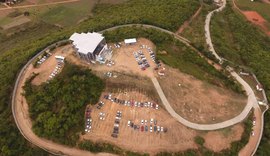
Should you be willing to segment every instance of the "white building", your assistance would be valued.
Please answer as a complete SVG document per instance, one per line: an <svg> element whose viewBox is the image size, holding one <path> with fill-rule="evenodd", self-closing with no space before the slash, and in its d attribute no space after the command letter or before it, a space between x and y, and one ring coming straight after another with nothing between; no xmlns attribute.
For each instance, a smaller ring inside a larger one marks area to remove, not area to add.
<svg viewBox="0 0 270 156"><path fill-rule="evenodd" d="M136 38L133 38L129 39L125 39L124 42L126 45L131 45L136 43L137 42Z"/></svg>
<svg viewBox="0 0 270 156"><path fill-rule="evenodd" d="M109 50L104 37L100 34L95 32L91 33L74 33L70 38L71 42L72 40L73 48L75 49L77 56L84 60L89 62L93 62L97 61L101 63L105 63L106 61L106 56L109 54L111 54L111 51Z"/></svg>

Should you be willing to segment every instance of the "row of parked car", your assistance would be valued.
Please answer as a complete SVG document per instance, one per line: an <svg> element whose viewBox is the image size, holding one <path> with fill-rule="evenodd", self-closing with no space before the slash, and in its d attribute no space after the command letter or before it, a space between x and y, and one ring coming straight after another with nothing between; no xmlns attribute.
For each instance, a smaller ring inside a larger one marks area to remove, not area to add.
<svg viewBox="0 0 270 156"><path fill-rule="evenodd" d="M150 66L145 56L141 50L137 51L139 52L133 52L133 54L139 66L142 70L144 70L150 67Z"/></svg>
<svg viewBox="0 0 270 156"><path fill-rule="evenodd" d="M57 65L51 74L50 73L49 79L51 79L55 77L59 72L60 74L60 70L64 67L63 66L64 63L62 62L58 62Z"/></svg>
<svg viewBox="0 0 270 156"><path fill-rule="evenodd" d="M149 102L140 102L133 100L122 100L117 98L113 98L111 94L107 94L109 95L104 95L104 99L111 101L114 103L122 104L123 105L133 107L143 107L148 108L159 109L159 105L155 103L151 102L147 101Z"/></svg>
<svg viewBox="0 0 270 156"><path fill-rule="evenodd" d="M44 56L37 61L37 64L40 65L46 61L52 54L50 53L45 53Z"/></svg>
<svg viewBox="0 0 270 156"><path fill-rule="evenodd" d="M137 130L142 132L146 131L144 132L148 132L148 131L152 133L153 132L158 132L156 133L162 132L166 133L168 130L168 129L161 126L158 126L157 124L157 120L151 119L150 120L150 125L148 125L147 120L141 120L141 125L137 124L136 124L130 120L128 122L127 126L135 130Z"/></svg>
<svg viewBox="0 0 270 156"><path fill-rule="evenodd" d="M91 108L87 107L86 112L85 119L86 117L85 128L85 132L90 132L90 131L92 127L92 123L91 112L92 112Z"/></svg>
<svg viewBox="0 0 270 156"><path fill-rule="evenodd" d="M97 106L97 109L100 109L106 104L102 101L100 101Z"/></svg>
<svg viewBox="0 0 270 156"><path fill-rule="evenodd" d="M115 138L117 138L119 133L119 127L120 121L122 117L122 112L121 111L117 111L114 124L113 131L111 136Z"/></svg>

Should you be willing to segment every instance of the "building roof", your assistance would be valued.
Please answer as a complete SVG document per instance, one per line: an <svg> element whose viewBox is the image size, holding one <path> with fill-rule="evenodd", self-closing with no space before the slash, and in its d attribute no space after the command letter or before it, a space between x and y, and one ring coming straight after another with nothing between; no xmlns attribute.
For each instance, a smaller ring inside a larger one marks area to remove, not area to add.
<svg viewBox="0 0 270 156"><path fill-rule="evenodd" d="M137 43L135 42L137 42L136 38L131 38L133 39L126 39L124 40L125 44Z"/></svg>
<svg viewBox="0 0 270 156"><path fill-rule="evenodd" d="M74 33L70 38L71 41L73 41L73 45L78 49L78 52L85 54L90 53L88 52L93 53L96 48L99 44L104 38L101 34L94 32L92 33L84 33L78 34L80 33Z"/></svg>

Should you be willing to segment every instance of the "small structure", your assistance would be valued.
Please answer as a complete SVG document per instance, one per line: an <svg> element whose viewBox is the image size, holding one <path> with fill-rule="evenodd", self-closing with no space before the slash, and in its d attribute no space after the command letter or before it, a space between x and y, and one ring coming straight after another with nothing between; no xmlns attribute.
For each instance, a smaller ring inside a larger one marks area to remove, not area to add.
<svg viewBox="0 0 270 156"><path fill-rule="evenodd" d="M66 57L60 56L55 56L56 60L59 62L64 62L65 58Z"/></svg>
<svg viewBox="0 0 270 156"><path fill-rule="evenodd" d="M105 63L107 59L107 55L112 54L112 52L108 47L106 43L105 39L101 34L94 32L92 33L84 33L78 34L80 33L74 33L70 38L71 42L72 40L73 47L75 50L78 57L88 62L93 62L94 64L96 60L97 61L101 63Z"/></svg>
<svg viewBox="0 0 270 156"><path fill-rule="evenodd" d="M137 43L137 42L136 38L133 38L129 39L125 39L124 42L126 45L131 45Z"/></svg>

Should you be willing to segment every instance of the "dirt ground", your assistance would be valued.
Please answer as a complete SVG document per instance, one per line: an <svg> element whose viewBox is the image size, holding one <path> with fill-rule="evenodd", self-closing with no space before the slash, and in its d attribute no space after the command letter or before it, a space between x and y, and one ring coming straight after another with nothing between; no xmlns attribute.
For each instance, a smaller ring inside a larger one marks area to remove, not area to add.
<svg viewBox="0 0 270 156"><path fill-rule="evenodd" d="M267 26L266 27L267 22L262 16L255 11L242 11L242 12L246 17L249 21L257 25L270 36L270 31Z"/></svg>
<svg viewBox="0 0 270 156"><path fill-rule="evenodd" d="M154 75L154 67L156 67L155 63L151 60L150 56L146 48L142 49L139 47L142 45L147 45L148 48L149 46L152 50L156 50L154 44L150 41L146 39L142 38L141 38L137 40L137 44L133 45L124 45L124 43L123 42L121 48L115 48L113 44L108 44L108 46L111 46L113 51L113 55L112 59L115 63L116 64L111 67L110 67L105 64L101 65L99 64L95 64L97 65L91 64L89 67L89 63L84 62L78 58L74 55L70 55L67 59L71 62L76 64L81 65L87 66L96 71L105 72L111 71L113 70L119 72L126 72L130 74L138 75L142 76L153 77ZM150 65L151 66L144 71L140 69L133 55L133 52L137 51L142 50L147 60Z"/></svg>
<svg viewBox="0 0 270 156"><path fill-rule="evenodd" d="M35 85L39 85L44 82L46 82L49 78L50 75L53 71L57 65L57 60L55 58L56 55L59 55L65 57L70 54L71 54L72 50L71 46L64 46L66 47L61 47L57 48L50 53L54 54L48 58L45 62L36 68L33 69L33 72L40 74L38 75L33 79L32 83Z"/></svg>
<svg viewBox="0 0 270 156"><path fill-rule="evenodd" d="M103 99L101 100L105 103L104 107L100 110L94 107L91 114L93 120L92 127L92 131L82 136L83 139L90 139L96 141L104 141L112 143L129 150L141 152L150 152L150 153L167 150L170 151L181 151L196 147L196 145L192 138L196 136L196 132L185 127L172 118L165 110L156 110L152 108L140 108L130 107L113 103L107 100ZM127 126L128 119L132 121L137 125L141 125L141 120L148 120L148 128L150 124L150 118L156 119L158 125L168 128L168 133L146 132L142 132L139 130L135 130ZM119 94L113 94L112 97L116 97L120 99L126 100L133 99L139 101L146 101L149 99L141 93L131 92L126 94L121 93ZM112 131L117 110L122 111L122 118L120 121L120 127L119 134L118 138L111 137ZM105 122L98 119L100 111L106 113Z"/></svg>
<svg viewBox="0 0 270 156"><path fill-rule="evenodd" d="M219 152L223 150L224 149L230 148L230 143L234 141L237 141L241 139L242 134L244 131L243 125L239 124L225 129L224 130L216 131L209 132L203 136L205 140L205 142L204 146L209 149L215 152Z"/></svg>
<svg viewBox="0 0 270 156"><path fill-rule="evenodd" d="M192 130L182 125L173 118L163 109L156 110L151 108L140 108L122 105L105 100L102 95L101 100L106 103L100 110L93 106L91 115L92 119L92 129L90 133L87 133L81 136L81 139L88 139L97 142L108 142L129 150L140 152L145 152L153 154L163 151L175 152L184 151L188 149L196 149L197 145L194 141L194 137L201 134L202 132ZM222 150L230 147L230 143L240 139L243 132L243 129L241 125L235 125L226 132L222 131L204 132L203 131L203 136L205 139L205 146L211 150L218 152ZM157 125L168 128L168 133L142 132L139 130L135 130L127 126L128 119L137 125L141 125L141 120L148 120L148 128L150 118L157 119ZM126 94L118 92L111 95L114 97L125 100L150 101L147 96L138 92L127 92ZM120 129L118 138L111 137L116 113L118 111L122 111L122 118L120 121ZM105 113L105 121L99 119L99 112Z"/></svg>
<svg viewBox="0 0 270 156"><path fill-rule="evenodd" d="M227 120L232 118L238 115L242 111L245 106L247 100L245 96L236 94L222 88L211 85L201 81L189 75L180 72L179 70L170 68L171 67L166 67L166 75L163 77L158 79L163 90L167 98L171 104L175 111L188 120L197 123L215 123Z"/></svg>

